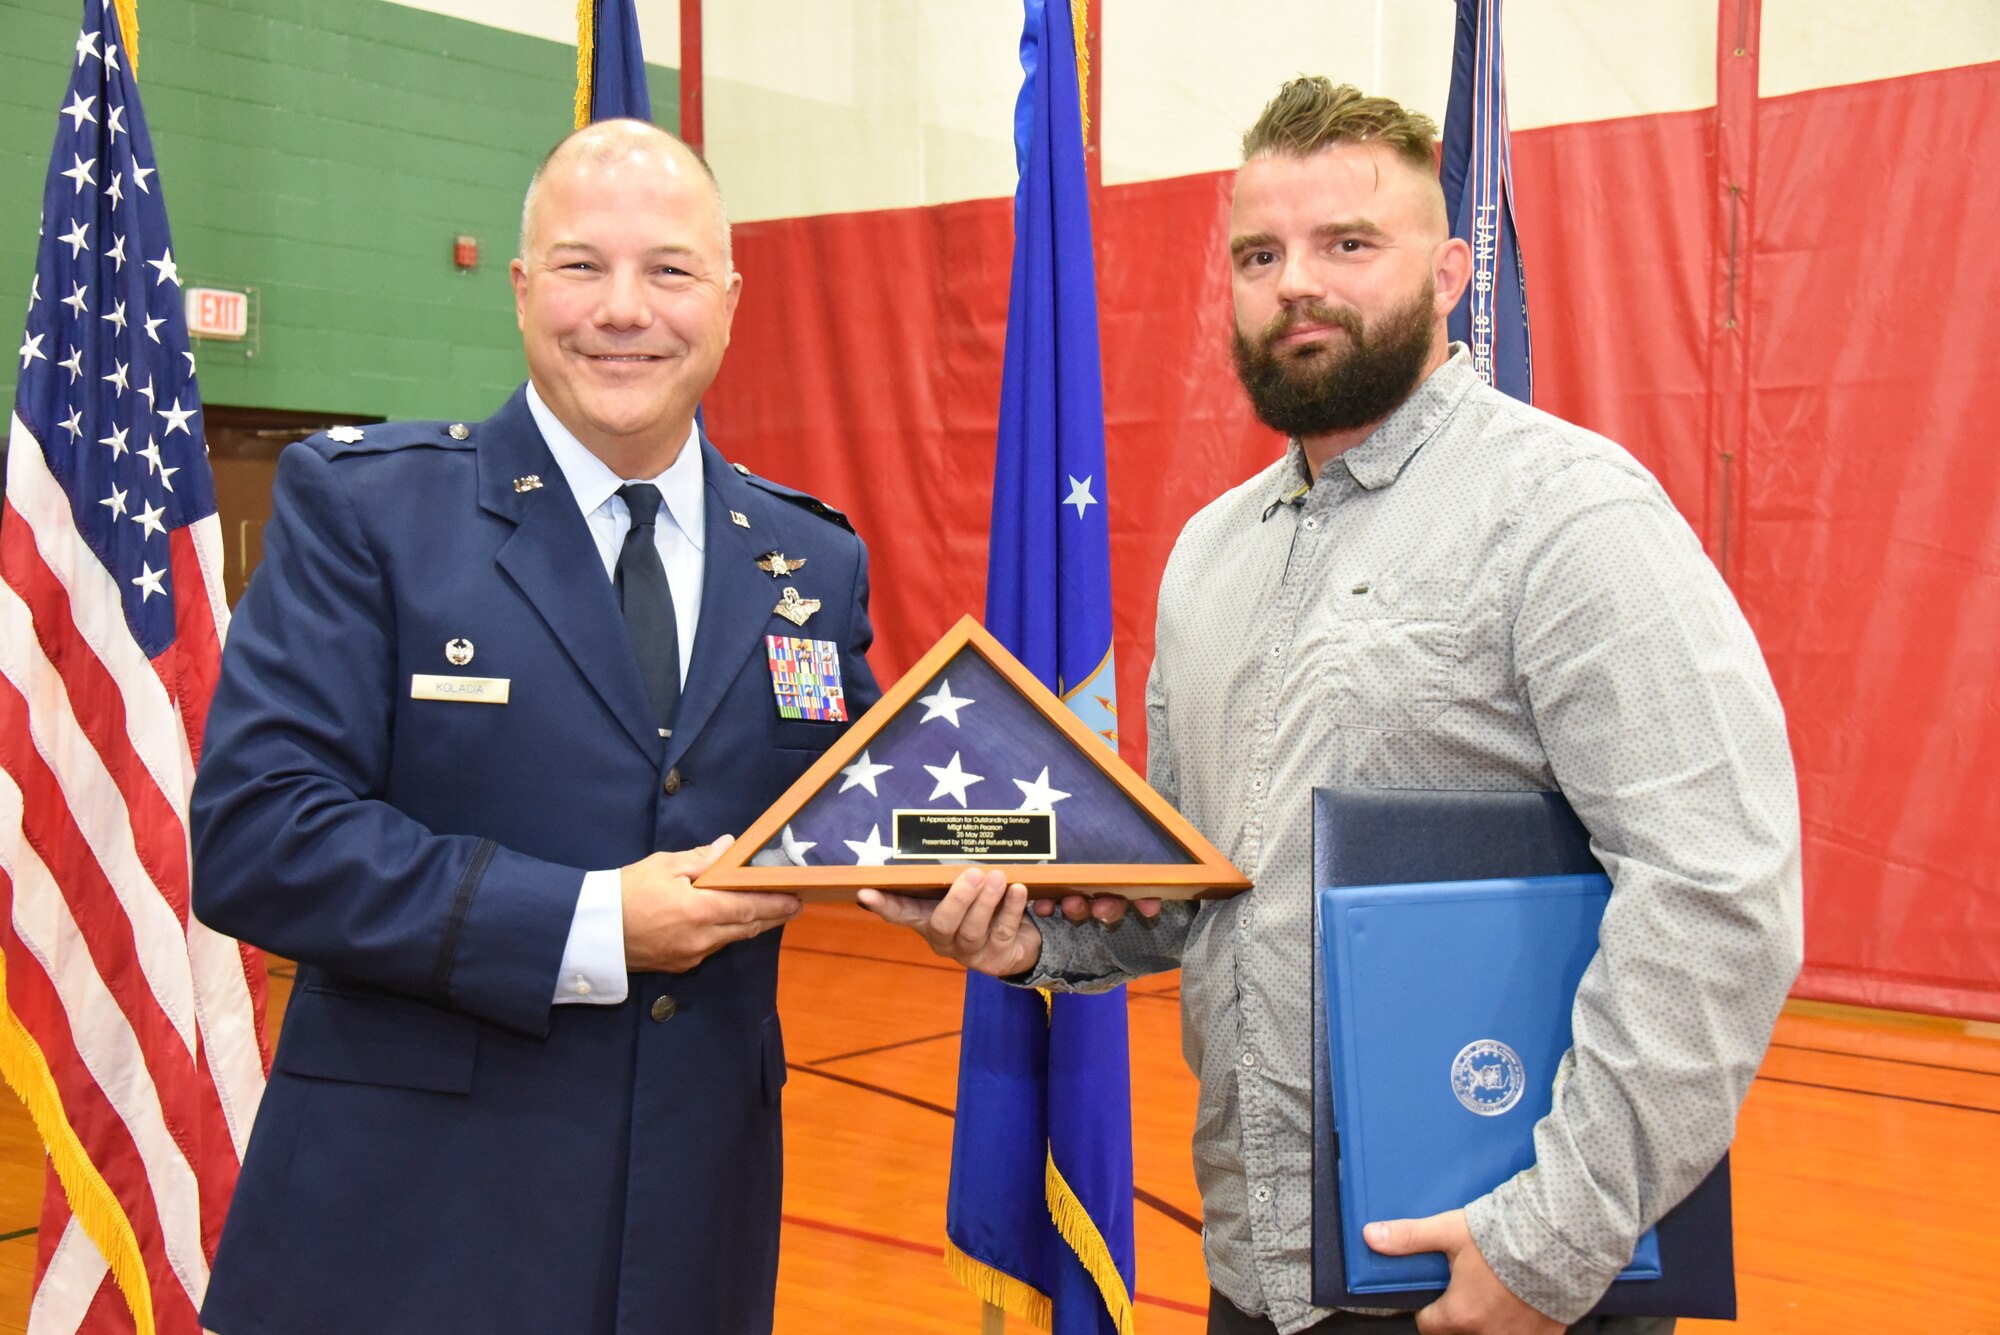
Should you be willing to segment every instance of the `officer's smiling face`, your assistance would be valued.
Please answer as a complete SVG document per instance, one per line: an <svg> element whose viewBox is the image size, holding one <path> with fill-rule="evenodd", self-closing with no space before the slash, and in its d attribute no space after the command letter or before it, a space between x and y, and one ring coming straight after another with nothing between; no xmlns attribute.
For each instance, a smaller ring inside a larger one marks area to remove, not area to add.
<svg viewBox="0 0 2000 1335"><path fill-rule="evenodd" d="M511 268L526 356L535 388L561 422L623 478L648 477L666 468L687 436L694 410L720 366L741 284L726 255L720 201L699 164L662 138L607 125L603 143L567 148L545 170L529 211L523 254Z"/></svg>

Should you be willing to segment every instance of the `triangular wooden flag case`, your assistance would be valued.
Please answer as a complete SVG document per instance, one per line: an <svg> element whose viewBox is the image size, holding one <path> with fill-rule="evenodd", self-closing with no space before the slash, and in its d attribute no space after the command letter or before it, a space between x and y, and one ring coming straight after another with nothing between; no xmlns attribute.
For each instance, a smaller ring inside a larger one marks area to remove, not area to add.
<svg viewBox="0 0 2000 1335"><path fill-rule="evenodd" d="M1040 899L1071 892L1178 899L1226 896L1250 888L1245 876L973 618L967 615L952 628L695 882L704 889L785 890L811 900L846 899L866 885L921 896L941 895L969 862L993 862ZM1028 851L1004 855L978 837L998 829ZM927 843L916 832L944 835Z"/></svg>

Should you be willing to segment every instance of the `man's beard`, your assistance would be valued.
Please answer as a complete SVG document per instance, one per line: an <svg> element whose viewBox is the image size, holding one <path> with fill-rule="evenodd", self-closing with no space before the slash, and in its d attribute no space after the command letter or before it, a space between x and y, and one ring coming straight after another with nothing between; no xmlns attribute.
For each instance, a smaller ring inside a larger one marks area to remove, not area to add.
<svg viewBox="0 0 2000 1335"><path fill-rule="evenodd" d="M1408 303L1365 330L1360 314L1350 306L1337 309L1317 304L1281 312L1252 340L1235 328L1231 330L1235 368L1261 421L1288 436L1306 438L1355 429L1381 420L1407 399L1418 385L1433 349L1435 311L1428 283ZM1297 323L1314 323L1344 330L1349 346L1344 350L1323 343L1274 351L1273 344Z"/></svg>

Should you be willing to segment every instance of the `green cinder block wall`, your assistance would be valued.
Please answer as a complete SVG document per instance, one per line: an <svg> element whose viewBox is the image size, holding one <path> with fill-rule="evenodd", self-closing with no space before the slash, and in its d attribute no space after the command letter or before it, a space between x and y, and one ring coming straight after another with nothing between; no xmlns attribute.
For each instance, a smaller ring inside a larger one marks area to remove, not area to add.
<svg viewBox="0 0 2000 1335"><path fill-rule="evenodd" d="M257 288L261 328L255 351L215 341L198 344L199 386L204 403L399 417L483 417L525 376L505 268L515 249L521 193L536 161L572 124L575 48L376 0L140 0L139 89L156 150L182 283ZM36 224L48 159L84 7L78 0L0 0L0 321L9 349L19 340L35 258ZM678 71L649 68L655 120L677 127ZM479 238L480 265L468 273L453 267L450 244L458 232ZM0 359L0 394L11 407L19 359Z"/></svg>

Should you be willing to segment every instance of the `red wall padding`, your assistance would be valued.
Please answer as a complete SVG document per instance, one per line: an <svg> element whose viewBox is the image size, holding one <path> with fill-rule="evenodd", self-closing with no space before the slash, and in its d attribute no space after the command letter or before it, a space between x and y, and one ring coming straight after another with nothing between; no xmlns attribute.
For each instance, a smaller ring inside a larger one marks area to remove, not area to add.
<svg viewBox="0 0 2000 1335"><path fill-rule="evenodd" d="M1535 130L1513 140L1541 406L1617 438L1653 469L1714 552L1721 522L1711 413L1746 411L1729 567L1789 709L1806 820L1807 996L2000 1018L2000 707L2000 455L1974 415L2000 353L2000 175L1978 166L2000 160L2000 64L1768 99L1757 107L1757 168L1738 256L1750 348L1747 402L1716 404L1716 275L1730 244L1716 209L1713 111ZM723 452L847 510L875 553L876 671L893 680L963 611L980 609L1010 254L1010 202L999 200L738 227L736 260L748 283L727 366L706 407ZM1227 362L1228 288L1223 256L1228 173L1105 189L1098 236L1123 749L1143 762L1142 678L1150 657L1155 584L1180 525L1200 504L1270 460L1282 444L1250 418Z"/></svg>

